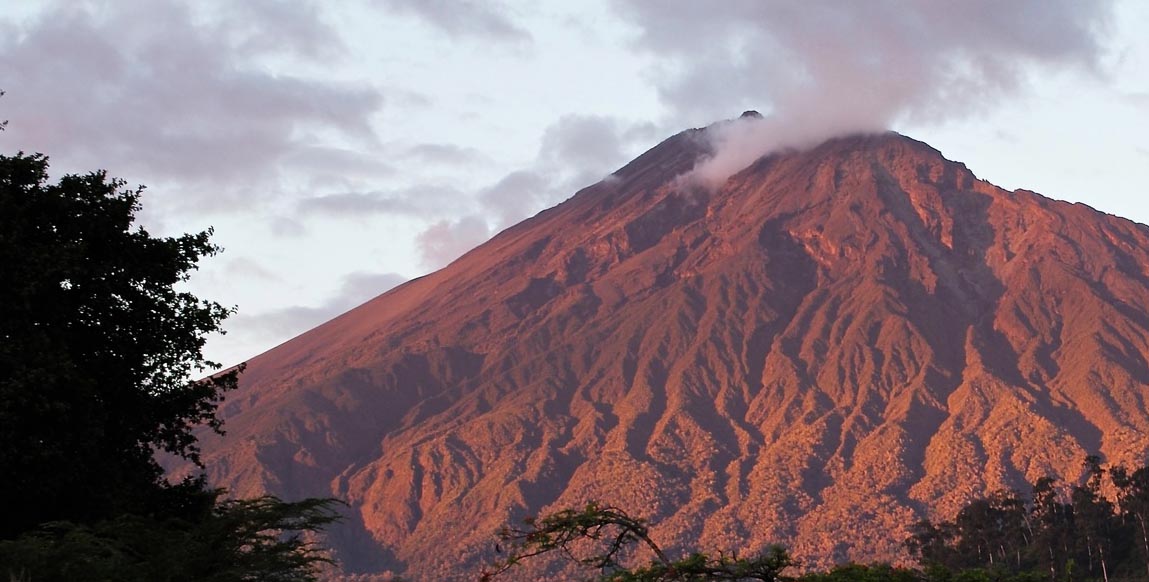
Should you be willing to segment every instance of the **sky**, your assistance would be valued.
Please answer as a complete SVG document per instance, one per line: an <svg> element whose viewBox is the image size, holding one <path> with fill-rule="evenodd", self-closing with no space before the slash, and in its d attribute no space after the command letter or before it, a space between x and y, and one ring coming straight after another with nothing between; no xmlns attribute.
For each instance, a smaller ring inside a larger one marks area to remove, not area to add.
<svg viewBox="0 0 1149 582"><path fill-rule="evenodd" d="M50 156L54 176L103 169L133 185L147 185L138 223L154 235L170 236L212 228L223 253L205 260L187 285L195 294L237 309L204 353L225 366L244 361L411 278L436 270L506 227L566 199L674 133L758 110L765 118L712 132L717 154L694 171L712 185L775 148L810 146L835 135L891 129L928 143L985 179L1008 189L1023 188L1149 224L1149 37L1149 3L1136 0L968 0L960 3L922 0L714 0L477 1L473 0L0 0L0 119L10 121L0 138L0 152L41 152Z"/></svg>

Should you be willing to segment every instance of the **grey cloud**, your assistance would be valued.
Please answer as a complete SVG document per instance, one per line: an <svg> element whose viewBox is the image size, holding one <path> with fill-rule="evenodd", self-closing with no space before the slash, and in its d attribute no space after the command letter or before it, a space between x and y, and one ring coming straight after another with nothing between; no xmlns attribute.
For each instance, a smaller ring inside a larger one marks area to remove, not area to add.
<svg viewBox="0 0 1149 582"><path fill-rule="evenodd" d="M406 150L404 156L424 163L448 165L454 166L474 164L486 160L485 156L477 149L458 146L453 144L425 143L414 145Z"/></svg>
<svg viewBox="0 0 1149 582"><path fill-rule="evenodd" d="M657 132L651 124L631 124L609 117L572 115L561 118L545 130L536 159L525 168L510 173L478 192L479 212L454 220L441 220L429 226L419 237L417 241L423 264L430 268L439 268L486 240L489 236L571 196L579 189L602 179L634 156L636 147L648 145ZM346 205L346 212L362 212L381 207L393 212L413 210L414 198L407 196L381 198L377 196L358 196L323 200L325 206Z"/></svg>
<svg viewBox="0 0 1149 582"><path fill-rule="evenodd" d="M418 241L424 266L440 267L486 239L493 232L509 226L572 195L576 190L598 181L632 157L635 145L648 143L657 132L651 124L629 124L609 117L569 115L560 119L545 130L536 159L526 168L512 172L476 193L480 212L452 222L447 217L460 215L460 206L467 208L472 202L462 192L447 186L422 186L384 191L350 192L313 197L303 201L297 206L300 214L320 213L329 215L360 216L384 213L424 218L440 216L444 218L429 226ZM409 148L403 155L446 164L481 159L482 153L450 144L419 144Z"/></svg>
<svg viewBox="0 0 1149 582"><path fill-rule="evenodd" d="M487 211L494 214L498 228L504 228L517 222L538 211L553 195L554 183L533 171L517 171L509 174L480 193L480 200Z"/></svg>
<svg viewBox="0 0 1149 582"><path fill-rule="evenodd" d="M233 316L229 321L228 326L234 330L241 330L246 335L262 338L279 338L292 337L310 329L336 315L329 310L322 308L303 306L292 306L284 308L253 315L241 313Z"/></svg>
<svg viewBox="0 0 1149 582"><path fill-rule="evenodd" d="M377 156L346 148L312 145L300 145L282 157L282 164L303 170L312 183L312 187L318 187L323 183L345 183L348 176L357 177L376 178L389 177L396 173L394 166L383 161Z"/></svg>
<svg viewBox="0 0 1149 582"><path fill-rule="evenodd" d="M353 192L325 195L305 199L299 203L298 209L301 214L320 213L331 215L360 216L370 214L389 214L422 217L441 215L458 205L458 201L463 195L452 187L428 185L390 191Z"/></svg>
<svg viewBox="0 0 1149 582"><path fill-rule="evenodd" d="M479 200L485 213L494 219L495 230L501 230L522 220L573 195L577 190L599 181L633 157L636 146L648 144L655 132L651 124L629 124L613 118L600 116L569 115L561 118L544 131L538 155L530 167L512 172L479 192Z"/></svg>
<svg viewBox="0 0 1149 582"><path fill-rule="evenodd" d="M286 47L291 49L298 55L313 59L330 58L342 54L346 49L337 32L326 22L317 2L306 0L245 0L241 2L227 2L226 6L235 16L227 20L227 25L235 30L236 35L235 44L242 49L253 53L280 52Z"/></svg>
<svg viewBox="0 0 1149 582"><path fill-rule="evenodd" d="M292 218L279 216L272 218L269 223L269 229L273 236L284 238L295 238L303 236L307 233L306 227L299 221Z"/></svg>
<svg viewBox="0 0 1149 582"><path fill-rule="evenodd" d="M602 168L618 164L623 148L619 122L610 117L569 115L563 117L546 129L543 136L539 157L547 162L583 168Z"/></svg>
<svg viewBox="0 0 1149 582"><path fill-rule="evenodd" d="M392 288L406 281L405 277L395 273L378 273L358 271L344 276L339 294L330 304L340 309L345 310L359 305Z"/></svg>
<svg viewBox="0 0 1149 582"><path fill-rule="evenodd" d="M393 273L354 272L343 277L339 291L332 297L319 306L293 306L250 315L245 313L241 307L240 313L229 319L229 327L247 334L268 338L290 337L308 330L337 316L406 281L406 277Z"/></svg>
<svg viewBox="0 0 1149 582"><path fill-rule="evenodd" d="M512 174L487 192L487 199L493 202L513 203L517 199L522 201L523 196L512 196L508 190L515 189L522 191L529 189L536 192L534 199L541 206L530 209L532 213L554 204L572 195L578 190L598 181L627 162L636 154L638 149L651 145L657 132L651 123L632 124L610 117L578 115L569 115L563 117L546 129L542 138L539 155L529 173L536 177L533 182L520 175Z"/></svg>
<svg viewBox="0 0 1149 582"><path fill-rule="evenodd" d="M156 184L174 180L203 187L185 190L206 197L191 206L201 208L227 187L235 193L259 181L278 177L285 164L315 146L314 133L334 134L369 146L377 141L368 121L382 105L382 94L372 86L323 83L271 72L249 60L254 43L268 45L257 50L321 54L333 44L328 30L308 28L306 21L314 11L312 4L262 1L246 8L277 17L253 22L262 28L240 33L227 22L206 20L179 0L129 0L94 4L59 2L46 9L36 20L19 26L9 23L9 33L0 38L0 77L7 83L6 116L12 119L9 137L21 147L44 151L78 169L107 168L116 174Z"/></svg>
<svg viewBox="0 0 1149 582"><path fill-rule="evenodd" d="M243 277L260 280L266 282L274 282L280 280L276 274L249 258L238 258L229 260L223 268L223 275L229 279L237 277Z"/></svg>
<svg viewBox="0 0 1149 582"><path fill-rule="evenodd" d="M739 146L757 148L756 155L775 147L816 142L836 134L886 129L897 121L934 122L970 115L1018 94L1033 67L1072 68L1091 74L1103 74L1101 62L1105 49L1100 40L1112 17L1112 1L1043 0L944 2L839 2L828 0L779 1L735 0L718 4L679 0L614 0L615 7L640 30L637 46L661 57L651 75L674 114L692 123L707 123L755 107L770 115L765 123L751 124L772 135L736 140Z"/></svg>
<svg viewBox="0 0 1149 582"><path fill-rule="evenodd" d="M490 228L483 216L469 215L457 220L442 220L432 225L418 236L417 244L423 264L431 269L441 268L484 241L490 236Z"/></svg>
<svg viewBox="0 0 1149 582"><path fill-rule="evenodd" d="M491 1L478 2L471 0L378 0L378 3L396 12L416 16L431 26L455 38L469 37L518 43L531 42L531 34L515 23L507 14L507 9L502 4Z"/></svg>

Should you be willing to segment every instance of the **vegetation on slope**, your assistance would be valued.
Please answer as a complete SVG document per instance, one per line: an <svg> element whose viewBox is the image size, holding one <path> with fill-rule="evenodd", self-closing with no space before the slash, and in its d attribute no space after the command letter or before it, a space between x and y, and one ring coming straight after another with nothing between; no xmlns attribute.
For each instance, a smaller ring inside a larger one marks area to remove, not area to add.
<svg viewBox="0 0 1149 582"><path fill-rule="evenodd" d="M480 580L489 581L535 557L551 554L564 556L593 572L592 579L602 582L797 581L808 582L1028 582L1149 580L1149 464L1131 471L1121 465L1105 469L1095 455L1086 458L1087 477L1084 483L1071 485L1044 478L1034 483L1029 497L1015 491L1001 491L965 504L954 520L935 523L927 519L914 524L905 545L918 560L918 568L897 567L886 564L845 564L824 572L788 575L797 565L782 547L772 546L763 553L749 557L693 551L682 557L671 557L650 536L646 522L612 506L596 503L525 520L524 527L506 527L498 533L497 549L502 557L482 570ZM642 566L643 551L654 558Z"/></svg>

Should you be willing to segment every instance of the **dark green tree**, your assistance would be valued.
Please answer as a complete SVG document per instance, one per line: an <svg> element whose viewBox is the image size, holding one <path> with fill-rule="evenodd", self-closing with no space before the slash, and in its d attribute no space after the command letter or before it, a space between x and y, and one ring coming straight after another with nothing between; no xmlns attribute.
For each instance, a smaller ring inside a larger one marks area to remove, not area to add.
<svg viewBox="0 0 1149 582"><path fill-rule="evenodd" d="M969 579L1003 580L1097 580L1149 580L1149 468L1149 464L1131 471L1122 466L1102 467L1100 456L1090 455L1085 460L1085 479L1076 485L1062 483L1048 477L1038 479L1033 487L1032 499L1027 499L1015 492L1004 492L970 502L960 510L954 522L937 525L924 521L914 524L905 543L924 569L923 576L932 582ZM1113 486L1112 491L1102 487L1106 473Z"/></svg>
<svg viewBox="0 0 1149 582"><path fill-rule="evenodd" d="M961 557L952 546L957 534L955 526L952 522L942 522L935 525L930 519L923 519L910 526L910 536L903 542L911 556L915 557L922 566L927 567L939 566L948 568L957 567Z"/></svg>
<svg viewBox="0 0 1149 582"><path fill-rule="evenodd" d="M1029 544L1030 535L1027 520L1027 509L1025 501L1017 491L997 491L989 496L973 500L960 510L954 524L957 536L956 555L963 557L962 567L980 567L1010 571L1017 571L1023 568L1022 552Z"/></svg>
<svg viewBox="0 0 1149 582"><path fill-rule="evenodd" d="M1099 575L1107 581L1113 556L1113 540L1115 531L1114 508L1113 504L1101 494L1101 488L1105 471L1102 467L1100 457L1092 454L1085 458L1086 478L1085 483L1073 487L1071 494L1071 502L1076 532L1078 560L1091 576Z"/></svg>
<svg viewBox="0 0 1149 582"><path fill-rule="evenodd" d="M826 572L807 573L796 579L799 582L920 582L921 574L914 570L901 567L895 567L888 564L875 564L867 565L850 563L837 566Z"/></svg>
<svg viewBox="0 0 1149 582"><path fill-rule="evenodd" d="M289 504L273 497L220 501L214 495L208 496L200 514L177 518L152 515L122 514L109 520L83 525L70 522L52 522L14 540L0 542L0 564L9 564L9 576L40 582L67 582L77 580L98 580L102 582L236 582L240 581L305 582L315 580L315 566L330 561L323 550L307 537L338 518L330 500L313 499Z"/></svg>
<svg viewBox="0 0 1149 582"><path fill-rule="evenodd" d="M304 536L335 519L331 499L289 503L273 498L222 502L220 491L208 489L201 477L170 485L154 455L161 452L200 464L194 429L201 424L222 432L214 412L224 393L235 387L241 367L196 382L188 379L216 366L201 355L207 333L217 332L231 310L178 289L201 260L220 251L209 241L210 231L176 237L155 237L134 223L141 193L100 172L50 179L45 155L0 156L0 497L0 575L37 580L310 580L326 558ZM173 568L196 574L179 578Z"/></svg>
<svg viewBox="0 0 1149 582"><path fill-rule="evenodd" d="M1136 555L1138 563L1136 567L1130 567L1130 572L1144 572L1149 581L1149 466L1139 468L1131 472L1122 465L1110 469L1110 478L1116 489L1119 512L1125 531L1123 538L1130 541L1131 558Z"/></svg>
<svg viewBox="0 0 1149 582"><path fill-rule="evenodd" d="M11 503L0 525L0 538L9 538L44 522L58 520L89 522L165 500L163 473L153 456L156 449L198 462L193 427L204 423L219 429L213 412L223 393L235 386L237 370L198 382L188 381L189 376L212 364L201 356L206 334L217 331L230 310L176 289L196 266L198 259L218 253L207 232L160 239L133 225L141 194L99 172L68 176L49 184L45 155L0 156L0 328L0 475L0 497Z"/></svg>
<svg viewBox="0 0 1149 582"><path fill-rule="evenodd" d="M1037 480L1033 487L1031 518L1035 531L1033 552L1044 571L1048 572L1050 581L1066 577L1066 570L1072 567L1075 543L1075 528L1072 509L1072 505L1063 501L1059 492L1057 480L1049 477L1044 477Z"/></svg>

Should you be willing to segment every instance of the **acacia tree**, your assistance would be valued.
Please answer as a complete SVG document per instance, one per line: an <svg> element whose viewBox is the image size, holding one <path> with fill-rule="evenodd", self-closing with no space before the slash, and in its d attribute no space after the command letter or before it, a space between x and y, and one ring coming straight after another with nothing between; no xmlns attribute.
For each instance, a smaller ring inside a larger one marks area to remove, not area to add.
<svg viewBox="0 0 1149 582"><path fill-rule="evenodd" d="M35 580L77 579L66 571L69 558L86 565L103 564L120 574L105 579L159 579L142 573L164 553L154 543L198 531L193 537L218 540L212 547L218 565L259 557L264 564L246 574L206 573L198 579L309 579L312 567L322 560L296 532L318 529L335 518L330 501L316 500L292 504L268 497L238 505L220 501L220 492L208 489L202 479L169 484L154 456L157 450L200 464L193 428L205 424L222 433L214 410L225 392L235 387L241 367L198 382L188 378L216 366L201 355L207 333L217 332L232 310L177 289L202 259L220 251L209 239L212 231L156 238L134 223L141 193L100 172L66 176L51 184L45 155L0 156L0 476L0 497L5 505L0 524L0 574L31 568ZM172 544L189 552L190 544Z"/></svg>
<svg viewBox="0 0 1149 582"><path fill-rule="evenodd" d="M720 554L716 556L696 552L679 559L672 559L651 539L646 521L631 516L619 508L592 502L579 509L566 509L538 518L527 518L523 527L505 527L497 534L500 541L495 550L506 555L481 571L480 580L487 582L521 564L526 559L549 554L561 555L583 566L600 571L599 580L603 582L673 582L758 580L764 582L773 582L780 579L782 571L794 564L787 553L781 546L773 546L765 553L749 558ZM643 547L653 554L654 558L647 566L628 567L623 563L637 547ZM581 552L576 546L585 546L588 541L592 547Z"/></svg>

